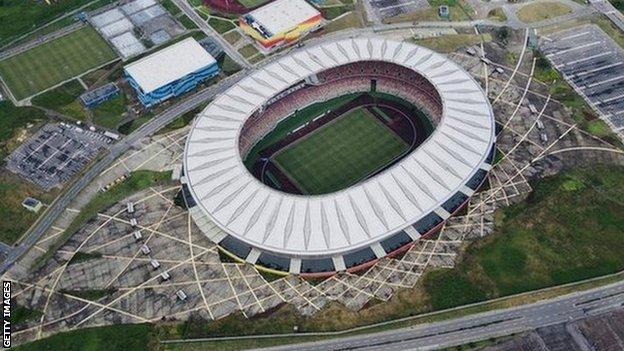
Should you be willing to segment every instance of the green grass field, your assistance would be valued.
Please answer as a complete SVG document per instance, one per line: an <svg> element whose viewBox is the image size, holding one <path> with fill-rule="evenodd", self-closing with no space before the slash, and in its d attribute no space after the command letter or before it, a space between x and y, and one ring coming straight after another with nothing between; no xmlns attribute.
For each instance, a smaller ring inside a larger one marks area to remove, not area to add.
<svg viewBox="0 0 624 351"><path fill-rule="evenodd" d="M114 51L92 27L85 27L62 37L1 61L0 62L0 75L17 100L21 100L89 70L112 60L117 57Z"/></svg>
<svg viewBox="0 0 624 351"><path fill-rule="evenodd" d="M320 194L332 192L347 187L356 183L390 162L408 148L407 144L366 110L362 108L356 108L281 151L275 157L276 164L308 194Z"/></svg>

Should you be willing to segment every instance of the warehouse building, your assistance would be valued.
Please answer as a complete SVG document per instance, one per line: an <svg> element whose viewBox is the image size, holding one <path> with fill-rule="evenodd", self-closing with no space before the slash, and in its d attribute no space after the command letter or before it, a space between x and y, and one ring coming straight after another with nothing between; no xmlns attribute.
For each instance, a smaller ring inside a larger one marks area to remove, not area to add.
<svg viewBox="0 0 624 351"><path fill-rule="evenodd" d="M311 5L304 0L277 0L259 8L249 13L242 16L239 20L241 28L249 35L256 40L263 50L267 52L280 46L286 45L295 41L311 31L320 28L322 20L321 14Z"/></svg>
<svg viewBox="0 0 624 351"><path fill-rule="evenodd" d="M124 67L124 73L130 85L136 90L139 100L147 107L152 106L169 98L178 96L193 89L202 82L217 75L220 71L217 62L194 38L188 38L128 65Z"/></svg>

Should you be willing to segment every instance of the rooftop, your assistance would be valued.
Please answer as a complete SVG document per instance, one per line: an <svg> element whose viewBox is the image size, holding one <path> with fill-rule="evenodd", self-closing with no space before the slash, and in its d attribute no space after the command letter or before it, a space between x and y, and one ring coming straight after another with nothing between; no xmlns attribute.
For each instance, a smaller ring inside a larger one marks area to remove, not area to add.
<svg viewBox="0 0 624 351"><path fill-rule="evenodd" d="M144 93L149 93L178 79L198 70L215 63L217 61L193 38L188 38L177 43L167 47L155 53L143 58L124 67L125 71L139 84Z"/></svg>

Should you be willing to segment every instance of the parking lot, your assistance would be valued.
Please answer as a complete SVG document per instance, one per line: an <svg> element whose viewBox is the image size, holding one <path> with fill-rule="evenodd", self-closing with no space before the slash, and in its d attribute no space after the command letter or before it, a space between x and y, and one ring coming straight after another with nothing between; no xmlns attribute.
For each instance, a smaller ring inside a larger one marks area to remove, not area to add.
<svg viewBox="0 0 624 351"><path fill-rule="evenodd" d="M624 51L607 35L595 25L588 25L556 33L540 39L540 48L556 69L560 71L579 93L588 99L593 106L597 108L616 131L624 130Z"/></svg>
<svg viewBox="0 0 624 351"><path fill-rule="evenodd" d="M430 6L426 0L369 0L370 6L375 14L380 20L387 18L428 8Z"/></svg>
<svg viewBox="0 0 624 351"><path fill-rule="evenodd" d="M14 151L7 159L7 169L34 183L47 190L66 182L82 169L103 148L110 142L108 138L100 134L65 124L48 124L43 127L35 134Z"/></svg>

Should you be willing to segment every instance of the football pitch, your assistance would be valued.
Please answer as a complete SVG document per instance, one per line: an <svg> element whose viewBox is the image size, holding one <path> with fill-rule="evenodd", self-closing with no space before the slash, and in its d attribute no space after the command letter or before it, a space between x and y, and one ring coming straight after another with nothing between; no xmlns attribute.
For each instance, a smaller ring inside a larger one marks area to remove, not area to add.
<svg viewBox="0 0 624 351"><path fill-rule="evenodd" d="M274 158L275 163L304 193L312 195L330 193L353 185L389 163L408 149L409 145L379 121L364 108L358 107L348 112L305 137L280 151Z"/></svg>
<svg viewBox="0 0 624 351"><path fill-rule="evenodd" d="M86 26L62 37L40 45L21 53L0 61L0 75L11 92L18 101L28 97L112 60L118 57L114 51L92 27Z"/></svg>

